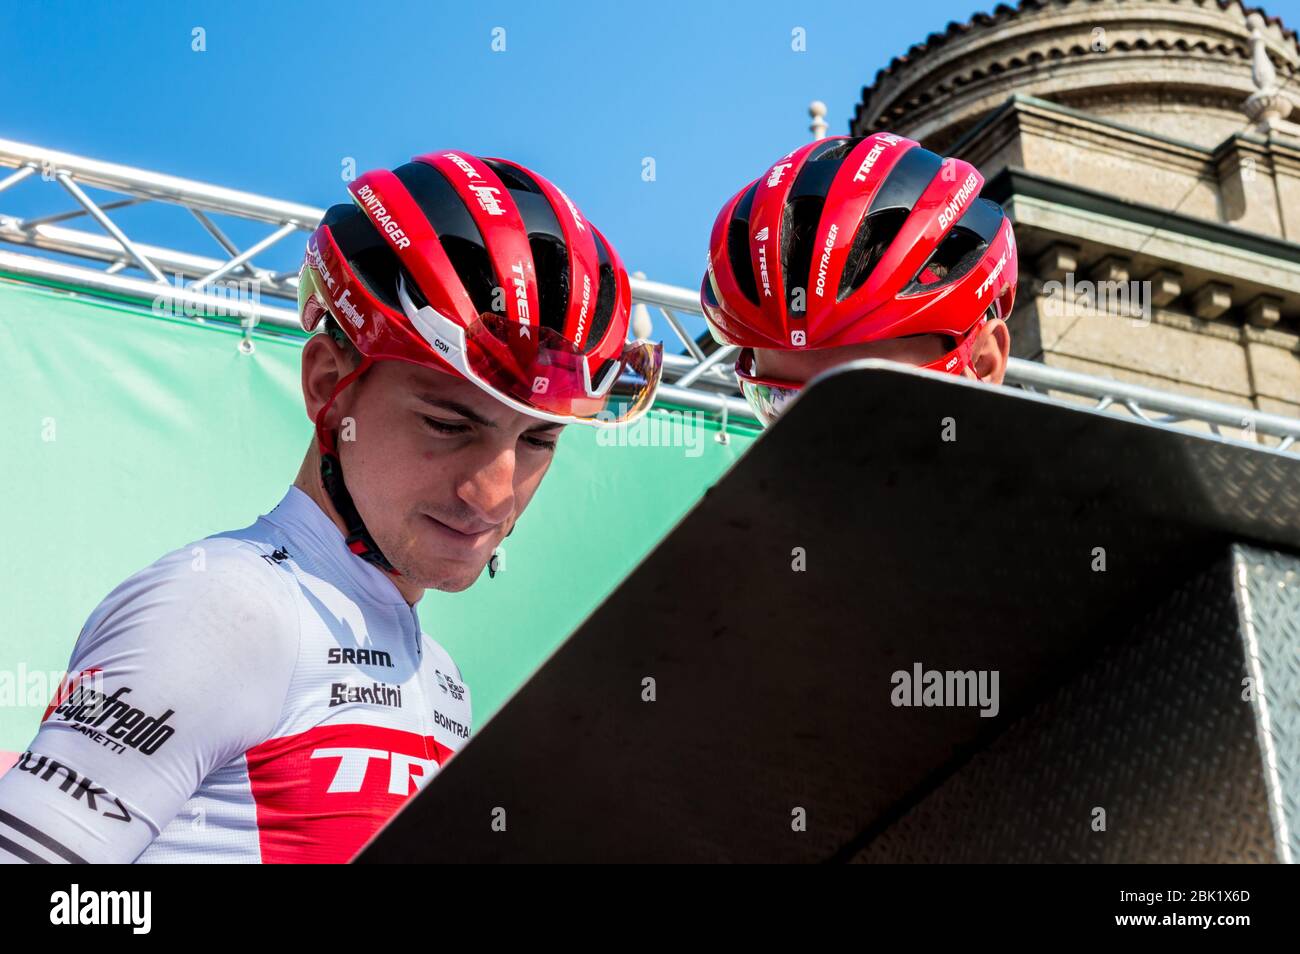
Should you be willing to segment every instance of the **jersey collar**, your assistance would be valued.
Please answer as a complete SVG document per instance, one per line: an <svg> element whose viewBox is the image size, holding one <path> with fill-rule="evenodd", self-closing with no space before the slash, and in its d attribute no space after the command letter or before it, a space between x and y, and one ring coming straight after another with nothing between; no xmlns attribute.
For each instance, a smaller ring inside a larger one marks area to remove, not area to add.
<svg viewBox="0 0 1300 954"><path fill-rule="evenodd" d="M291 485L283 498L263 519L283 530L302 545L306 545L317 558L329 562L341 575L354 583L359 590L381 604L411 608L392 580L376 567L358 557L348 549L342 532L311 497L295 485Z"/></svg>

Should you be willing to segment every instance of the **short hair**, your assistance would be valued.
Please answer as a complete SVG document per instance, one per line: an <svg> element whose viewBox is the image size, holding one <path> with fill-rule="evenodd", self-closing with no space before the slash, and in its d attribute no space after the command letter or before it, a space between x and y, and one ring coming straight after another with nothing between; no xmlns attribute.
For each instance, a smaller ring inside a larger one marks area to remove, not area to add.
<svg viewBox="0 0 1300 954"><path fill-rule="evenodd" d="M361 354L355 345L347 336L332 314L326 313L321 326L324 333L330 335L343 350L350 364L355 366L361 359Z"/></svg>

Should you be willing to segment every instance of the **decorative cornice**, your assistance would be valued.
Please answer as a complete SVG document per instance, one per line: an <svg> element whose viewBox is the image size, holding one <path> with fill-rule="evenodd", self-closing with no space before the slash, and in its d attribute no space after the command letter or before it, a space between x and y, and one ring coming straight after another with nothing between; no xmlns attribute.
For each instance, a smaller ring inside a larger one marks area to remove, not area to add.
<svg viewBox="0 0 1300 954"><path fill-rule="evenodd" d="M1203 240L1217 245L1239 249L1300 266L1300 244L1230 225L1215 222L1156 206L1116 197L1110 194L1039 175L1017 167L1007 167L995 176L980 194L1002 204L1016 196L1035 198L1153 228Z"/></svg>
<svg viewBox="0 0 1300 954"><path fill-rule="evenodd" d="M1045 70L1097 58L1100 51L1089 45L1089 31L1103 27L1108 66L1155 57L1193 62L1202 70L1207 61L1222 63L1228 75L1204 77L1202 88L1221 84L1233 91L1232 108L1239 108L1242 93L1251 93L1252 45L1247 16L1258 11L1235 0L1149 0L1140 4L1118 0L1065 0L1023 0L1014 8L1001 4L991 15L979 14L964 24L950 23L945 33L935 33L878 72L873 86L865 87L850 127L859 133L885 126L980 86L1017 85L1018 77L1041 78ZM1300 76L1300 45L1295 34L1276 17L1264 17L1260 36L1268 40L1268 48L1260 48L1273 65L1284 84ZM1194 9L1200 14L1193 20L1179 15Z"/></svg>
<svg viewBox="0 0 1300 954"><path fill-rule="evenodd" d="M1026 113L1041 112L1110 131L1122 137L1128 137L1146 143L1159 143L1167 150L1199 161L1206 161L1213 153L1213 149L1198 144L1138 128L1049 100L1018 93L1009 97L1001 106L987 114L947 148L954 155L962 156L966 147L986 129L1014 112ZM1261 145L1265 141L1256 139Z"/></svg>
<svg viewBox="0 0 1300 954"><path fill-rule="evenodd" d="M981 28L995 27L1022 16L1028 11L1037 11L1053 6L1066 6L1073 0L1020 0L1014 8L1000 3L991 14L977 13L965 22L950 21L943 32L933 32L923 41L910 47L906 54L894 57L888 65L877 72L874 85L879 85L882 79L897 72L902 66L914 64L922 57L952 40ZM1300 54L1300 42L1295 31L1285 26L1279 17L1266 14L1262 8L1248 6L1236 0L1217 0L1218 6L1224 10L1235 7L1242 11L1243 20L1252 13L1259 13L1268 25L1275 27L1282 37L1290 40ZM864 92L871 88L864 86Z"/></svg>

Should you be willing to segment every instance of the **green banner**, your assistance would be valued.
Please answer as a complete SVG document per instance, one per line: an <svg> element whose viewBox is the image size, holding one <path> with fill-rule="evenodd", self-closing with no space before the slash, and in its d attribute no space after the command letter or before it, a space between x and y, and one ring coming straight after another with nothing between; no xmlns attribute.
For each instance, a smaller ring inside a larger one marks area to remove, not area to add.
<svg viewBox="0 0 1300 954"><path fill-rule="evenodd" d="M4 547L0 567L0 750L21 751L30 740L84 622L99 601L125 578L167 552L211 533L246 526L280 501L313 437L300 392L301 337L253 331L250 349L241 349L243 331L224 322L155 316L146 309L0 280L0 413L5 421L3 448ZM551 471L505 548L503 570L491 581L486 573L464 593L428 592L419 605L424 630L452 653L472 691L476 729L497 709L623 578L757 436L752 428L732 425L723 439L712 415L659 406L638 424L610 431L567 427ZM686 598L706 581L684 580L679 598ZM195 666L204 665L204 646L194 646Z"/></svg>

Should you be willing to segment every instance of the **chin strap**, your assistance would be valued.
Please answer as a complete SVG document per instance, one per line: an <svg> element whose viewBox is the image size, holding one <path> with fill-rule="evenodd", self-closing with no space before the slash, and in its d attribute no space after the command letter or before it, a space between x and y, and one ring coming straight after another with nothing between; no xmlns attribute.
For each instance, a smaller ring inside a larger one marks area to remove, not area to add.
<svg viewBox="0 0 1300 954"><path fill-rule="evenodd" d="M316 419L316 431L321 461L321 481L329 499L347 527L346 544L352 553L382 570L397 576L401 575L386 558L366 527L357 510L345 483L334 434L323 426L325 416L339 394L373 364L372 358L363 357L358 367L339 382L328 400L318 413Z"/></svg>

